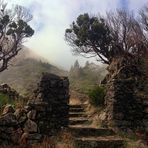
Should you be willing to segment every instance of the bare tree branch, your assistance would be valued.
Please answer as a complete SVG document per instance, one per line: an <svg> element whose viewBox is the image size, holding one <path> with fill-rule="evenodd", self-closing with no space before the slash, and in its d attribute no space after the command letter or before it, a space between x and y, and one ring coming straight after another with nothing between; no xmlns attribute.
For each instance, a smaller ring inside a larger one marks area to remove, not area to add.
<svg viewBox="0 0 148 148"><path fill-rule="evenodd" d="M34 30L26 23L29 22L32 18L32 17L24 7L16 5L15 9L7 9L7 4L2 1L0 3L0 72L1 72L6 69L7 69L9 63L12 58L15 57L22 48L22 43L25 38L31 37L34 33Z"/></svg>

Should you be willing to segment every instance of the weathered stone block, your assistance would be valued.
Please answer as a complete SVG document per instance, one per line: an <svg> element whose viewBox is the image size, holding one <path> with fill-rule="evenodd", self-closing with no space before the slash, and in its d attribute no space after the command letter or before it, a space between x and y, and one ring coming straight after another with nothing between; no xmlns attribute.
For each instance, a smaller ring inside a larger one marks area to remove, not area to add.
<svg viewBox="0 0 148 148"><path fill-rule="evenodd" d="M4 115L8 113L14 113L15 111L13 107L11 106L13 105L6 105L4 108L2 115Z"/></svg>
<svg viewBox="0 0 148 148"><path fill-rule="evenodd" d="M18 124L18 120L17 122L16 117L13 113L9 113L7 114L6 114L0 117L0 126L6 126L10 127L13 126L17 126Z"/></svg>
<svg viewBox="0 0 148 148"><path fill-rule="evenodd" d="M36 115L37 111L36 110L32 110L28 112L27 115L28 118L34 120L36 119Z"/></svg>
<svg viewBox="0 0 148 148"><path fill-rule="evenodd" d="M24 125L24 131L27 133L36 133L38 131L38 127L36 123L33 121L29 119L28 119Z"/></svg>

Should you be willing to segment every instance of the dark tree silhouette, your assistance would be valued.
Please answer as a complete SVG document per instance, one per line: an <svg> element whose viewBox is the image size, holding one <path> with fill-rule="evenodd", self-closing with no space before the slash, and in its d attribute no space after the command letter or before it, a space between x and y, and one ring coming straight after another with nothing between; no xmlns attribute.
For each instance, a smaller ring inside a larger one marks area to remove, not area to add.
<svg viewBox="0 0 148 148"><path fill-rule="evenodd" d="M73 51L75 54L79 54L87 57L98 56L101 61L109 65L112 61L112 59L121 56L128 56L132 57L132 56L136 57L138 54L138 58L142 52L142 51L147 50L148 44L146 41L147 34L147 30L144 34L144 31L139 22L134 16L132 13L129 13L125 11L118 11L115 13L107 13L107 17L93 17L95 16L90 17L87 13L82 15L78 16L77 20L71 24L70 28L66 29L65 34L65 39L70 46L72 47Z"/></svg>
<svg viewBox="0 0 148 148"><path fill-rule="evenodd" d="M74 21L69 29L66 29L65 38L68 43L73 47L75 53L79 53L82 55L90 57L98 55L103 62L108 64L110 62L106 59L109 59L108 54L108 45L111 43L112 39L110 35L110 31L108 26L105 23L104 19L95 17L90 17L87 13L83 15L80 15L77 19L75 23Z"/></svg>
<svg viewBox="0 0 148 148"><path fill-rule="evenodd" d="M0 5L0 72L4 71L8 66L8 64L13 57L15 57L18 53L23 47L22 45L25 40L23 39L31 37L34 33L34 31L28 24L29 21L32 20L32 16L28 11L28 10L21 6L16 5L14 9L7 9L7 4L6 4L3 2L1 2Z"/></svg>

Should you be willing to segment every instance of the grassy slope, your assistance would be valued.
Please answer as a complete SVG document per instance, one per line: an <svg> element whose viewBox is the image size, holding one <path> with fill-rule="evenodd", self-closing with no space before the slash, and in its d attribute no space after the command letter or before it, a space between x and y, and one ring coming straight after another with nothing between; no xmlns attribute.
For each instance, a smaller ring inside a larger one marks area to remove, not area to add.
<svg viewBox="0 0 148 148"><path fill-rule="evenodd" d="M74 75L70 73L69 76L71 84L71 88L74 90L78 91L78 92L87 94L89 90L94 89L92 88L100 83L100 82L105 76L107 72L104 67L98 65L92 64L89 65L91 66L81 68L81 73L77 73L76 76L72 76Z"/></svg>
<svg viewBox="0 0 148 148"><path fill-rule="evenodd" d="M1 73L0 74L0 83L7 83L13 88L23 95L27 95L32 93L36 86L42 73L43 72L47 72L56 74L61 75L66 75L66 72L46 62L43 62L32 57L29 57L30 53L31 52L27 50L27 51L21 53L21 56L20 54L14 62L13 60L13 66L10 66L9 69Z"/></svg>

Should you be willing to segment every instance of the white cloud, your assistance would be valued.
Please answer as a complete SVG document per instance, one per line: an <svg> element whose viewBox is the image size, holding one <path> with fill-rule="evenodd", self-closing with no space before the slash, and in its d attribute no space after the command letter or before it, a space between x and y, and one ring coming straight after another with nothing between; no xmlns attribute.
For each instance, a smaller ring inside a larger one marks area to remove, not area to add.
<svg viewBox="0 0 148 148"><path fill-rule="evenodd" d="M42 30L42 31L36 34L27 44L31 48L36 50L40 55L42 55L47 58L51 61L60 65L68 69L71 65L78 57L73 57L69 46L67 46L64 40L64 32L65 30L73 20L75 20L77 16L81 13L90 12L88 13L95 14L99 12L99 11L103 13L109 8L115 8L117 5L117 0L113 0L112 3L112 7L109 7L111 4L110 0L106 0L105 2L100 2L97 0L80 0L82 1L76 0L55 0L51 2L51 1L47 0L43 2L42 2L38 0L35 4L32 0L32 3L29 2L29 5L32 5L33 2L36 6L38 4L43 9L39 10L34 10L35 21L36 20L44 21L45 26ZM85 59L81 57L80 59L79 57L80 63L84 64ZM45 18L43 19L38 16L42 16Z"/></svg>
<svg viewBox="0 0 148 148"><path fill-rule="evenodd" d="M135 11L139 11L139 9L140 9L145 5L147 4L148 6L148 1L146 0L129 0L129 7L130 9Z"/></svg>
<svg viewBox="0 0 148 148"><path fill-rule="evenodd" d="M87 12L93 14L97 14L99 11L102 15L103 14L107 11L114 9L116 9L119 5L120 0L41 0L11 0L11 3L17 3L25 6L31 9L32 12L34 17L32 24L39 32L37 30L36 34L25 44L28 46L33 50L35 50L37 53L46 58L50 61L59 65L66 68L69 68L70 66L74 61L74 60L79 57L73 57L71 53L70 47L67 46L64 40L64 32L65 30L73 20L75 20L77 16L81 13ZM143 2L148 0L129 0L131 8L135 9L136 7L137 6L142 5ZM84 63L85 59L79 58L80 59L80 63Z"/></svg>

